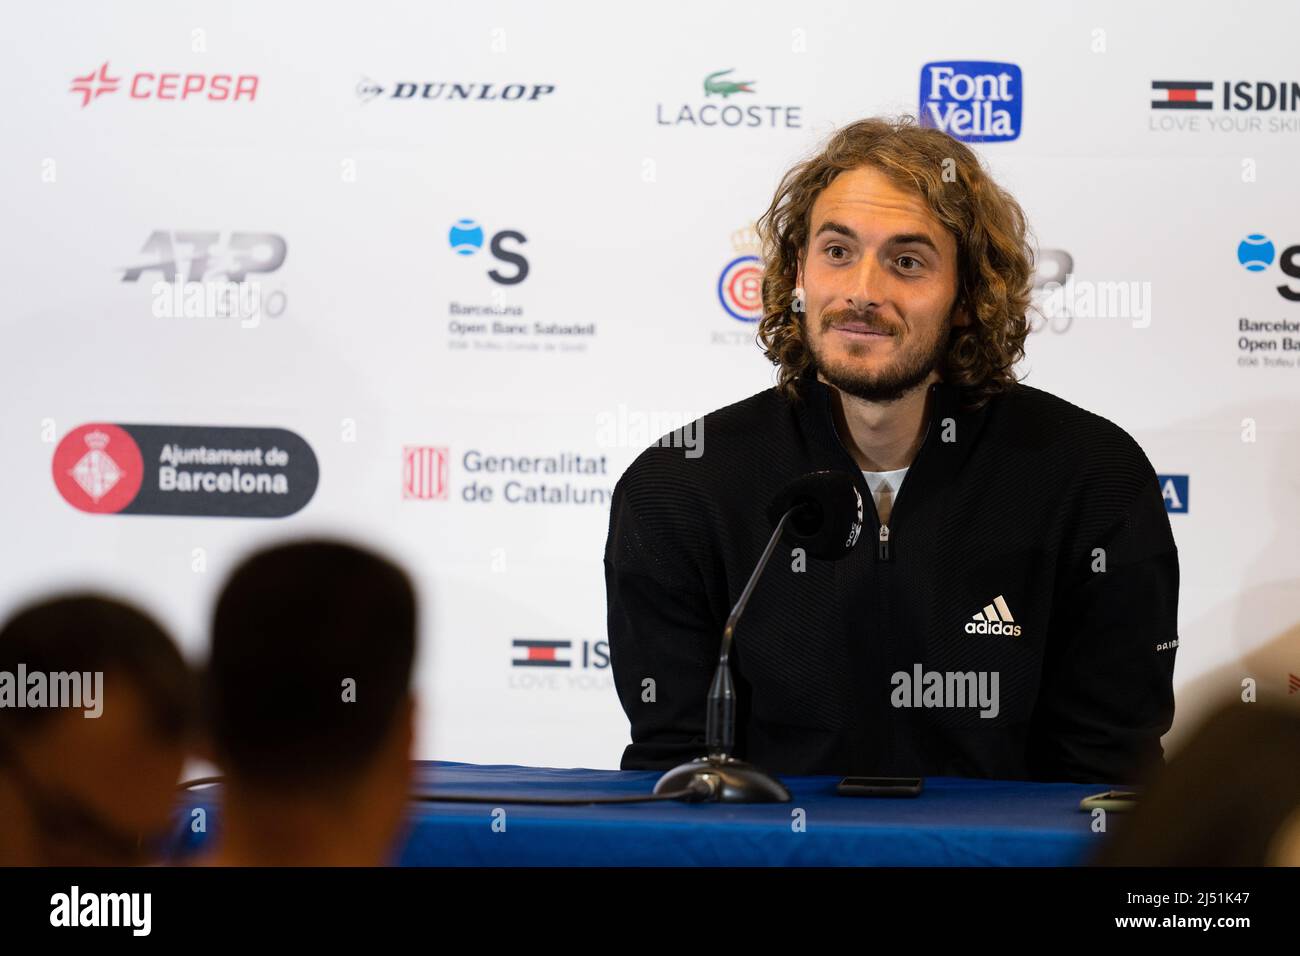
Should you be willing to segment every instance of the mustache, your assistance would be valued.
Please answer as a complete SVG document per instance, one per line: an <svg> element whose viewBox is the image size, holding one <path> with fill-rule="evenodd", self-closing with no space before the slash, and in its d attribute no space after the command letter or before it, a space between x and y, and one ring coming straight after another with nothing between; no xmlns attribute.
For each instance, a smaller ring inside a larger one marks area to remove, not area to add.
<svg viewBox="0 0 1300 956"><path fill-rule="evenodd" d="M852 324L862 324L868 331L889 334L895 334L897 330L895 326L883 320L876 313L860 313L849 310L839 310L839 311L824 313L821 318L821 330L825 332L837 327Z"/></svg>

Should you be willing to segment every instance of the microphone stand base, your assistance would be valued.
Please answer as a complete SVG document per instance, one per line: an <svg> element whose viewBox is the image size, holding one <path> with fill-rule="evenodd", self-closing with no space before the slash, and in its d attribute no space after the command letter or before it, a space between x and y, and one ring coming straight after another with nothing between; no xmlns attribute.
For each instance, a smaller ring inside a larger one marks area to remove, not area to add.
<svg viewBox="0 0 1300 956"><path fill-rule="evenodd" d="M655 794L677 791L687 788L696 780L704 780L709 786L712 794L695 798L695 800L730 803L757 803L790 802L792 798L786 787L773 777L749 763L733 758L702 757L681 765L665 773L659 780L654 789Z"/></svg>

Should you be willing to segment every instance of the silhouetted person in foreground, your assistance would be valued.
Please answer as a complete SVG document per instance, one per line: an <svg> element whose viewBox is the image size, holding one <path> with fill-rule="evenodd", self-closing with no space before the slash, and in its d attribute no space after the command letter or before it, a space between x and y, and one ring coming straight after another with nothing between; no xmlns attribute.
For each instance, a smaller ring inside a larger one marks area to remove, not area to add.
<svg viewBox="0 0 1300 956"><path fill-rule="evenodd" d="M214 754L225 775L215 851L205 861L219 865L384 865L394 857L410 786L414 706L410 683L416 640L416 597L403 570L381 557L346 544L308 540L256 553L235 570L219 597L204 690Z"/></svg>
<svg viewBox="0 0 1300 956"><path fill-rule="evenodd" d="M1257 703L1230 703L1213 713L1147 789L1134 812L1115 820L1106 843L1093 863L1101 865L1187 867L1300 865L1300 710Z"/></svg>
<svg viewBox="0 0 1300 956"><path fill-rule="evenodd" d="M53 598L18 610L0 629L0 865L133 865L153 862L163 857L175 801L175 791L194 726L194 678L169 635L150 617L119 601L87 593Z"/></svg>

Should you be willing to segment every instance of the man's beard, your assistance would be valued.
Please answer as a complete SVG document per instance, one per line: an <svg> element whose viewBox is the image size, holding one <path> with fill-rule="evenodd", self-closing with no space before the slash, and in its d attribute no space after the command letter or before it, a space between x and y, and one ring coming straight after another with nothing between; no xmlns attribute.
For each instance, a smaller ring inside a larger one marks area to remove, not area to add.
<svg viewBox="0 0 1300 956"><path fill-rule="evenodd" d="M905 356L878 372L859 370L845 364L829 365L818 352L818 344L835 326L851 322L863 322L872 330L886 331L898 336L897 328L872 317L864 317L847 309L824 314L821 318L821 334L816 340L806 335L807 344L817 370L825 381L842 391L865 401L884 403L897 401L926 380L935 369L941 368L949 345L952 315L940 329L935 339L914 356Z"/></svg>

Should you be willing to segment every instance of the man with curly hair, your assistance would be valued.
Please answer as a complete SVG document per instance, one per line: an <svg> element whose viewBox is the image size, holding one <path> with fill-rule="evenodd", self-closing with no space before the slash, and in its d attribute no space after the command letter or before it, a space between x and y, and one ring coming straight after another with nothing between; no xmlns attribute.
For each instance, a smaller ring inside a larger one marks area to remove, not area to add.
<svg viewBox="0 0 1300 956"><path fill-rule="evenodd" d="M1163 761L1160 738L1172 724L1179 571L1176 548L1155 472L1140 446L1118 425L1016 379L1014 367L1024 354L1033 265L1024 213L963 144L907 118L860 120L836 132L815 156L788 171L758 226L764 246L763 313L757 336L778 370L776 386L703 417L706 454L688 457L667 440L643 452L616 485L605 557L609 636L615 684L632 729L623 768L662 769L703 754L706 699L724 623L771 533L765 509L784 484L806 472L833 469L851 474L867 506L862 543L837 563L779 550L749 604L731 652L738 698L736 755L774 772L791 774L936 775L1121 783L1137 781Z"/></svg>

